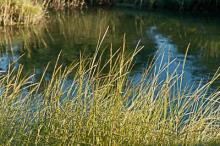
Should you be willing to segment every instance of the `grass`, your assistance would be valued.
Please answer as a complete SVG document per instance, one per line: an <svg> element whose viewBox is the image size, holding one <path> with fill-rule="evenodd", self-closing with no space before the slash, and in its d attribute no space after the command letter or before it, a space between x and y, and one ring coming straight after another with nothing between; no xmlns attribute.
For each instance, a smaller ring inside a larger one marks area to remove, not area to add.
<svg viewBox="0 0 220 146"><path fill-rule="evenodd" d="M24 25L37 24L45 20L46 14L48 10L52 9L57 11L59 10L63 10L66 8L78 8L82 9L85 5L85 4L84 0L35 0L37 1L31 0L0 0L0 26L15 25Z"/></svg>
<svg viewBox="0 0 220 146"><path fill-rule="evenodd" d="M74 8L74 9L78 8L80 9L84 8L84 7L86 4L84 0L43 0L44 4L45 7L50 9L59 10L64 10L66 8Z"/></svg>
<svg viewBox="0 0 220 146"><path fill-rule="evenodd" d="M218 71L208 83L199 86L191 85L184 87L182 84L184 72L178 75L174 70L170 75L168 70L173 61L164 66L162 65L156 69L153 61L143 72L138 82L131 77L130 72L133 66L133 61L136 55L143 47L138 45L130 55L125 55L126 44L124 39L121 48L113 52L111 47L108 49L102 49L102 43L107 32L106 30L104 37L100 37L94 56L90 58L81 55L80 59L66 67L59 63L60 54L49 80L45 80L45 76L49 65L45 68L43 75L36 81L32 80L36 76L24 76L22 64L16 68L11 65L6 73L1 75L0 80L0 145L97 145L184 145L207 144L215 144L219 143L220 137L220 115L219 100L220 94L219 89L213 92L209 92L212 84L220 75ZM165 71L167 74L166 79L162 81L158 80ZM109 54L108 60L105 54Z"/></svg>
<svg viewBox="0 0 220 146"><path fill-rule="evenodd" d="M12 25L21 25L26 24L24 25L35 24L41 22L44 17L45 13L44 9L43 11L42 5L31 0L0 0L0 24L1 26Z"/></svg>
<svg viewBox="0 0 220 146"><path fill-rule="evenodd" d="M179 10L216 10L220 7L220 3L216 0L160 0L123 0L119 1L111 0L0 0L0 26L13 25L17 25L26 24L24 25L35 24L41 22L45 18L46 12L52 9L56 11L60 10L64 10L67 8L82 9L87 6L107 5L111 6L118 5L122 6L143 7L158 8L156 7L163 8L169 8Z"/></svg>

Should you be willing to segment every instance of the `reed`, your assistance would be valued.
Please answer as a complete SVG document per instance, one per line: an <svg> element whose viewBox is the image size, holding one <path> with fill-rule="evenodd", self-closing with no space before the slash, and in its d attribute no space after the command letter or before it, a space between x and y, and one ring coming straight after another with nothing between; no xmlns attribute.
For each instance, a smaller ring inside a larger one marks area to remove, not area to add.
<svg viewBox="0 0 220 146"><path fill-rule="evenodd" d="M85 7L86 5L85 1L83 0L43 0L44 6L44 7L58 11L59 10L65 10L66 8L70 8L77 9L77 8L81 9Z"/></svg>
<svg viewBox="0 0 220 146"><path fill-rule="evenodd" d="M41 22L45 14L45 12L42 7L42 5L31 0L1 0L0 3L0 24L1 26L12 25L24 25L35 24Z"/></svg>
<svg viewBox="0 0 220 146"><path fill-rule="evenodd" d="M114 5L138 7L142 8L146 7L155 8L159 7L160 8L168 8L180 10L216 10L220 7L220 3L215 0L177 0L179 1L173 0L135 0L137 1L125 0L118 1L112 0L35 0L37 1L31 0L0 0L0 26L13 25L24 25L35 24L40 22L44 20L46 12L51 9L58 11L59 10L65 10L66 8L81 9L90 5L90 6L105 5L114 6Z"/></svg>
<svg viewBox="0 0 220 146"><path fill-rule="evenodd" d="M59 55L52 73L49 80L45 80L45 75L47 71L48 65L39 81L33 82L34 75L24 77L22 70L24 70L22 64L16 69L11 65L6 73L1 75L0 80L0 144L3 145L106 145L184 145L207 144L218 144L220 137L220 127L219 123L220 115L219 101L220 93L218 89L214 92L209 92L211 84L220 76L218 71L206 85L183 87L182 82L184 73L178 74L174 71L170 75L168 70L173 61L166 65L162 65L155 70L154 61L143 72L139 81L133 80L129 73L132 68L135 55L143 48L138 44L133 53L129 55L125 54L126 45L124 40L121 48L113 52L111 48L103 50L102 45L104 38L100 37L94 56L90 58L81 56L79 60L66 67L59 63L59 58L62 54ZM160 76L164 71L167 72L166 80L159 81ZM109 59L102 57L109 52Z"/></svg>

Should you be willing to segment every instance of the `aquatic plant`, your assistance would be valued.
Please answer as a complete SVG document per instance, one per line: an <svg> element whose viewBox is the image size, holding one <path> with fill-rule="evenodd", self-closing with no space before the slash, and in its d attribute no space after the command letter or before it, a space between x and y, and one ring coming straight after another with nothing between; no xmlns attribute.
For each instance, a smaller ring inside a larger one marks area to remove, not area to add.
<svg viewBox="0 0 220 146"><path fill-rule="evenodd" d="M0 25L2 26L11 25L26 24L24 25L34 24L38 23L42 21L42 18L44 18L45 12L41 4L35 2L31 0L0 0Z"/></svg>
<svg viewBox="0 0 220 146"><path fill-rule="evenodd" d="M59 63L59 59L62 53L58 57L54 70L49 80L45 80L48 65L39 80L33 80L34 75L25 77L22 72L23 66L21 65L16 69L11 65L6 73L0 76L0 145L7 145L82 145L188 145L199 144L218 143L220 138L220 115L219 100L220 94L219 90L210 93L210 86L220 75L218 71L210 81L204 85L183 87L182 83L184 72L178 75L175 71L170 74L168 70L173 61L156 69L153 61L140 76L140 80L132 80L132 76L129 73L133 65L133 60L142 48L138 43L133 53L129 55L125 55L126 44L124 39L121 48L115 51L111 48L102 50L104 37L100 37L97 46L95 54L92 58L81 55L79 60L66 67ZM167 74L166 79L162 81L158 80L163 72ZM110 56L106 58L106 50Z"/></svg>

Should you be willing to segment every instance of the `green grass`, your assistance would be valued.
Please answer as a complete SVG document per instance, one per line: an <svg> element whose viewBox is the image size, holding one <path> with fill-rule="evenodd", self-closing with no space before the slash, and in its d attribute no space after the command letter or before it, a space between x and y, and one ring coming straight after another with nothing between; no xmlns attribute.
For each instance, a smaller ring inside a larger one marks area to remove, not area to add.
<svg viewBox="0 0 220 146"><path fill-rule="evenodd" d="M97 145L180 145L213 144L218 143L220 139L220 115L219 100L220 94L219 90L209 93L211 84L220 76L218 72L215 75L207 84L194 88L190 86L186 87L182 86L183 74L172 73L167 75L166 80L160 82L159 78L163 71L167 71L172 61L165 66L161 66L158 72L154 72L156 67L153 62L143 71L142 76L138 84L133 84L129 73L132 68L135 55L143 48L138 44L133 53L129 55L125 55L126 44L124 39L121 48L114 52L112 48L102 50L102 43L105 37L100 37L97 45L96 52L92 58L82 56L70 65L66 67L59 63L59 56L53 72L49 80L45 80L47 66L41 78L36 82L32 82L33 75L24 77L22 64L16 69L11 65L6 73L1 75L0 80L0 145ZM109 54L108 60L105 54Z"/></svg>

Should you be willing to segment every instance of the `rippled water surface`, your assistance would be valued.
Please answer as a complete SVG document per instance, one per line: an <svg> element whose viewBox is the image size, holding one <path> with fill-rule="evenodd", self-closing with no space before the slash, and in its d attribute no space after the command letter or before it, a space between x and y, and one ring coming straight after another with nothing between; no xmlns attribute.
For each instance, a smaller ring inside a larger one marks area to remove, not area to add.
<svg viewBox="0 0 220 146"><path fill-rule="evenodd" d="M51 14L46 24L29 27L0 28L0 71L3 72L7 70L10 62L18 60L16 64L23 64L25 72L30 73L34 71L36 75L42 72L49 61L54 63L60 51L62 50L61 61L65 65L80 57L80 51L86 54L90 54L94 53L100 32L104 32L109 25L109 31L102 47L107 48L112 43L114 48L118 48L122 43L123 35L126 34L126 40L127 44L126 51L129 53L133 51L138 41L141 40L141 45L145 46L143 50L139 53L135 59L135 68L132 73L138 78L141 71L146 67L148 62L156 55L158 59L155 63L159 67L163 63L167 63L169 59L175 59L175 61L170 67L171 71L177 68L177 71L181 72L183 62L187 46L190 43L189 51L186 64L184 80L189 83L202 80L207 81L213 75L220 65L220 18L213 16L199 16L191 14L174 14L166 12L158 12L136 11L116 9L110 10L89 10L82 12L69 12L58 14Z"/></svg>

